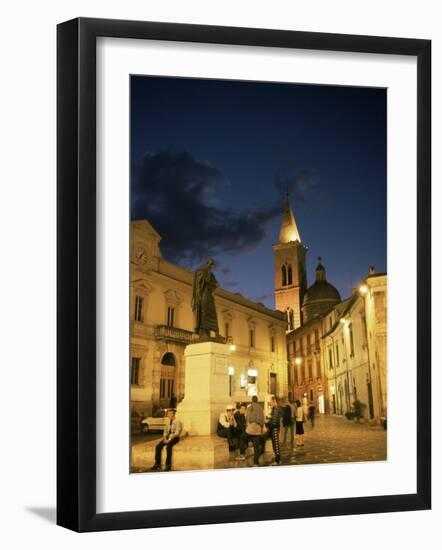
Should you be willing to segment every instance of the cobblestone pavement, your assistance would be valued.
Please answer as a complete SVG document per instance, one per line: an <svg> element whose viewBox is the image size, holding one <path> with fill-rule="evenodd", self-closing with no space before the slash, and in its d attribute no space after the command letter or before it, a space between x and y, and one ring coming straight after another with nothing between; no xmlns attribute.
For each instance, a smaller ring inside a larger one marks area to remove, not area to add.
<svg viewBox="0 0 442 550"><path fill-rule="evenodd" d="M304 447L299 447L281 444L281 465L336 463L387 460L387 432L379 426L372 427L367 424L358 424L343 417L328 415L320 415L315 418L315 427L311 427L310 422L305 423ZM230 460L219 465L217 469L253 467L253 447L250 443L245 461L237 461L238 451L230 452ZM274 459L270 441L266 442L266 451L260 458L260 466L270 466ZM153 457L144 468L137 467L132 469L133 473L147 472L152 464ZM156 438L160 441L160 437L156 433ZM290 430L287 435L289 442ZM281 439L283 439L283 434L281 429Z"/></svg>
<svg viewBox="0 0 442 550"><path fill-rule="evenodd" d="M372 427L366 424L357 424L342 417L322 415L315 418L315 427L311 427L310 422L305 423L304 447L291 448L289 444L285 446L281 444L281 465L287 465L370 461L387 460L387 431L378 426ZM227 467L245 467L253 465L253 456L250 448L245 462L235 461L233 456ZM269 465L273 459L273 454L267 451L260 459L260 465ZM290 430L287 438L289 441Z"/></svg>

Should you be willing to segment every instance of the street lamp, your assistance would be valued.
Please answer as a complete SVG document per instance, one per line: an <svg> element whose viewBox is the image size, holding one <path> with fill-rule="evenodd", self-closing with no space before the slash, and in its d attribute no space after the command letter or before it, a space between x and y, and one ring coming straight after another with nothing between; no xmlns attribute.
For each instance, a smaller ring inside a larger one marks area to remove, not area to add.
<svg viewBox="0 0 442 550"><path fill-rule="evenodd" d="M302 358L300 357L296 357L295 360L295 364L299 366L300 365L302 364Z"/></svg>
<svg viewBox="0 0 442 550"><path fill-rule="evenodd" d="M236 351L236 346L233 342L233 338L230 336L226 338L226 343L229 344L230 351L232 352Z"/></svg>
<svg viewBox="0 0 442 550"><path fill-rule="evenodd" d="M229 366L228 368L229 380L229 397L233 396L232 395L232 385L234 374L234 368L233 366Z"/></svg>
<svg viewBox="0 0 442 550"><path fill-rule="evenodd" d="M368 291L368 287L365 285L361 285L359 288L359 292L363 295L365 295Z"/></svg>

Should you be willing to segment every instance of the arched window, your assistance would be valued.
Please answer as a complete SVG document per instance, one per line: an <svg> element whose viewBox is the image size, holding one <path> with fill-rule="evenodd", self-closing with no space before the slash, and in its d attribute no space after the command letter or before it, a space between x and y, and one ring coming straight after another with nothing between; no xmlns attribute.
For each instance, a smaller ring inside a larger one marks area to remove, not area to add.
<svg viewBox="0 0 442 550"><path fill-rule="evenodd" d="M288 318L289 324L289 330L294 330L294 314L293 309L290 309L289 312L289 320Z"/></svg>
<svg viewBox="0 0 442 550"><path fill-rule="evenodd" d="M287 283L288 285L292 285L292 269L291 265L288 265L287 270Z"/></svg>
<svg viewBox="0 0 442 550"><path fill-rule="evenodd" d="M174 394L175 379L176 369L176 361L175 357L173 353L168 352L164 354L164 355L161 361L160 391L160 399L169 400Z"/></svg>
<svg viewBox="0 0 442 550"><path fill-rule="evenodd" d="M284 264L282 267L282 286L286 286L287 284L287 274L286 267Z"/></svg>
<svg viewBox="0 0 442 550"><path fill-rule="evenodd" d="M177 365L176 364L175 357L173 353L167 352L163 357L161 363L162 365L173 366L173 367Z"/></svg>

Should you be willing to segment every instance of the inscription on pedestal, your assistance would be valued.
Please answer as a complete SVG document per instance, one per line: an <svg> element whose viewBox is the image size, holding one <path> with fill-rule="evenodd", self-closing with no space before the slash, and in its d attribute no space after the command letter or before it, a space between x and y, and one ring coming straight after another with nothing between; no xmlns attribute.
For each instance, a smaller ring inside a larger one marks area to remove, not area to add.
<svg viewBox="0 0 442 550"><path fill-rule="evenodd" d="M227 374L227 362L225 358L221 357L216 357L215 360L215 367L214 372L217 374Z"/></svg>

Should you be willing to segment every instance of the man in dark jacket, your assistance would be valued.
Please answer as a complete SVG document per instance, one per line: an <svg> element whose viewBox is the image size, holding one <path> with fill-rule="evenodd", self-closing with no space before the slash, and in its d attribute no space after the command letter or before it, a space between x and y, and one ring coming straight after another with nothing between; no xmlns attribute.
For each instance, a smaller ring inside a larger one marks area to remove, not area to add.
<svg viewBox="0 0 442 550"><path fill-rule="evenodd" d="M278 405L278 402L276 396L272 396L269 405L270 403L271 410L269 419L267 425L272 442L273 451L275 455L273 465L280 465L280 443L279 438L280 434L281 414L281 410Z"/></svg>
<svg viewBox="0 0 442 550"><path fill-rule="evenodd" d="M241 403L238 409L234 414L237 426L236 427L236 433L239 439L244 432L245 434L246 428L246 412L247 408L245 403Z"/></svg>
<svg viewBox="0 0 442 550"><path fill-rule="evenodd" d="M311 401L309 406L308 409L308 419L309 419L311 423L311 427L314 428L315 412L315 406L313 401Z"/></svg>
<svg viewBox="0 0 442 550"><path fill-rule="evenodd" d="M294 442L294 422L293 411L291 406L288 401L287 401L283 409L282 417L283 431L283 445L286 445L288 431L290 430L290 444L293 448Z"/></svg>

